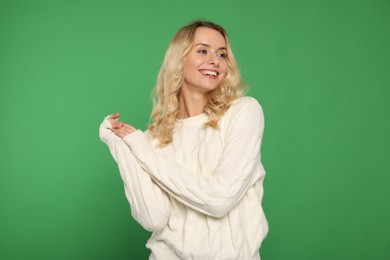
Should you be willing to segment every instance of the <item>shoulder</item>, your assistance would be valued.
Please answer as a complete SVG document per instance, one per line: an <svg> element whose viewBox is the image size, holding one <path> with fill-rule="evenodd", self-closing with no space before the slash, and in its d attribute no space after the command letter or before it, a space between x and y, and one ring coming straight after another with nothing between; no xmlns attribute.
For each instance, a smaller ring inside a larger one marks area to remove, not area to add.
<svg viewBox="0 0 390 260"><path fill-rule="evenodd" d="M263 114L263 110L260 104L255 98L248 96L243 96L233 101L233 103L227 112L233 116L239 114L248 114L245 116L251 115L258 116L262 116Z"/></svg>
<svg viewBox="0 0 390 260"><path fill-rule="evenodd" d="M231 106L226 112L220 121L219 128L221 134L226 138L235 137L252 135L257 137L261 139L264 127L264 119L262 107L256 99L252 97L245 96L239 98L235 100Z"/></svg>
<svg viewBox="0 0 390 260"><path fill-rule="evenodd" d="M256 99L252 97L247 96L243 96L233 101L231 106L225 113L221 119L220 124L220 130L224 129L239 128L246 127L249 125L255 125L261 128L264 124L264 119L262 107Z"/></svg>

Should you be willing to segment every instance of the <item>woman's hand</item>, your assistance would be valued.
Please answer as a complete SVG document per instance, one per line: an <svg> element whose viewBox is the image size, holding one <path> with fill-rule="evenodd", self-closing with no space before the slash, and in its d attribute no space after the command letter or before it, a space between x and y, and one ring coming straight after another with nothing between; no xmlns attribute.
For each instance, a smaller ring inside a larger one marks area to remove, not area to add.
<svg viewBox="0 0 390 260"><path fill-rule="evenodd" d="M130 125L120 121L118 119L120 115L119 113L116 113L112 115L108 118L112 126L112 129L111 129L115 134L121 138L123 138L129 134L137 130L137 129Z"/></svg>

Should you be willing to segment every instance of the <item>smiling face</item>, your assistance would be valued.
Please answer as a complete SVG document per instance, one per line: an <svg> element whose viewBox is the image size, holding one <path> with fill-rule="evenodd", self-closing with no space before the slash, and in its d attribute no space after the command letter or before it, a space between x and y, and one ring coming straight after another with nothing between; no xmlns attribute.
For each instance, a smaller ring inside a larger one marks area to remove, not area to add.
<svg viewBox="0 0 390 260"><path fill-rule="evenodd" d="M213 29L205 27L198 27L195 33L194 43L188 54L184 57L184 81L182 86L182 90L187 92L205 94L217 88L223 81L226 75L228 65L226 59L226 42L224 36L219 32Z"/></svg>

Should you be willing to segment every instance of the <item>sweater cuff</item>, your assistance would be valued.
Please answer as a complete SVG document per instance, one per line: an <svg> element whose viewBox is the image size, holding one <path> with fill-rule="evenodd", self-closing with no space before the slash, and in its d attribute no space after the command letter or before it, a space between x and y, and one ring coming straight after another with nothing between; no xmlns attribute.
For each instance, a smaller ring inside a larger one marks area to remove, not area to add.
<svg viewBox="0 0 390 260"><path fill-rule="evenodd" d="M111 116L110 115L105 117L99 128L99 136L101 140L102 141L108 145L111 141L113 139L112 136L115 135L112 131L112 127L111 122L107 119Z"/></svg>
<svg viewBox="0 0 390 260"><path fill-rule="evenodd" d="M129 134L123 138L123 141L130 147L134 154L138 157L142 156L144 153L151 149L149 141L145 134L145 133L140 130L138 130L134 132L130 134Z"/></svg>

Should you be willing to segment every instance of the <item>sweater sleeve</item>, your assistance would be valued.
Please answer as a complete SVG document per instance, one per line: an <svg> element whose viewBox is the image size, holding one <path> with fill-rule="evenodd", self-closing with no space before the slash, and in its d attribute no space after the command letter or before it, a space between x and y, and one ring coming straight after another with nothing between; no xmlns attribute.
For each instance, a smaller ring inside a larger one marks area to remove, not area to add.
<svg viewBox="0 0 390 260"><path fill-rule="evenodd" d="M111 154L118 165L121 177L124 183L126 197L130 205L132 215L137 222L147 230L151 232L161 230L167 223L170 213L169 199L166 193L159 188L152 180L150 176L140 167L136 159L130 150L128 146L124 143L122 139L115 135L111 130L111 124L106 118L101 125L99 131L99 135L101 140L108 145Z"/></svg>
<svg viewBox="0 0 390 260"><path fill-rule="evenodd" d="M247 191L259 178L263 178L265 173L260 161L260 149L264 126L263 112L258 102L254 99L249 99L249 101L234 108L233 112L229 117L225 132L224 149L216 167L211 174L196 174L190 171L181 165L166 159L153 151L143 132L139 131L125 137L124 140L132 150L135 156L144 170L149 173L156 182L166 191L174 197L186 205L198 211L218 218L226 215L239 201Z"/></svg>

